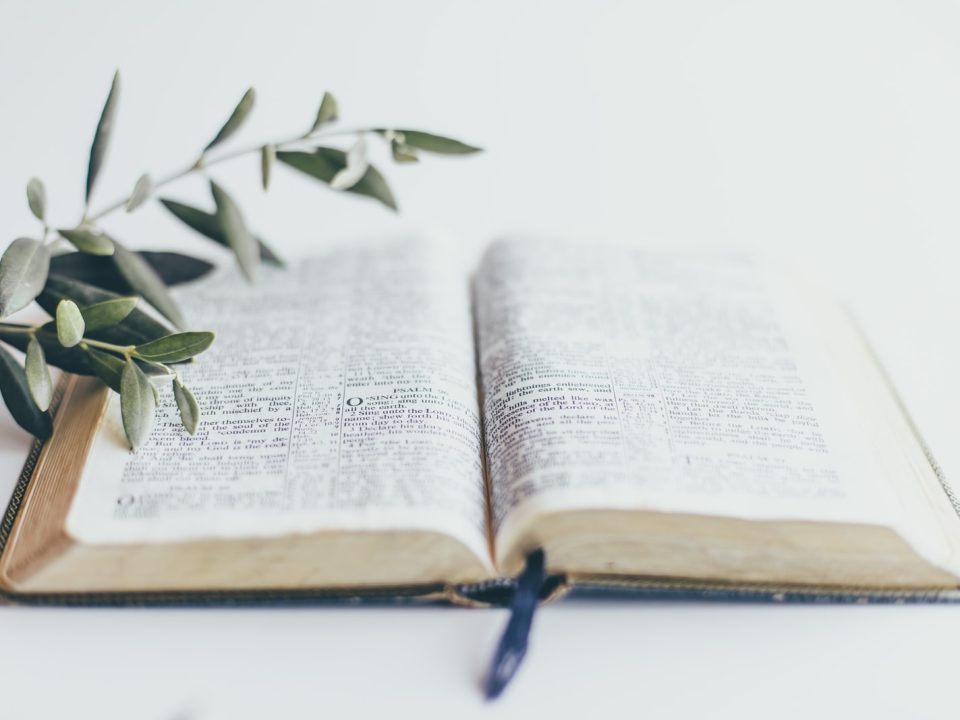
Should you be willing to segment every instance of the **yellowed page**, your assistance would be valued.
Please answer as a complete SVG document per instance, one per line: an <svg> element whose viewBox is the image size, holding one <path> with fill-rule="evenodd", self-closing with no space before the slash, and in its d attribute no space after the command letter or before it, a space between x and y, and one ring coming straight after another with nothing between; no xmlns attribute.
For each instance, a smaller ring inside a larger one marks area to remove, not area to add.
<svg viewBox="0 0 960 720"><path fill-rule="evenodd" d="M647 252L635 248L545 241L497 242L487 254L478 273L476 295L486 432L498 558L538 517L557 510L632 509L763 520L802 520L880 525L897 529L932 563L957 569L954 540L959 525L921 452L858 338L837 312L781 274L742 256Z"/></svg>
<svg viewBox="0 0 960 720"><path fill-rule="evenodd" d="M322 529L435 530L459 538L489 565L469 289L466 271L437 243L412 240L345 247L322 257L294 263L286 270L264 267L256 287L247 286L232 268L177 293L195 328L215 328L218 340L196 363L179 366L184 381L198 399L204 418L199 432L192 438L180 426L169 384L164 385L158 423L149 442L134 455L124 444L116 399L112 402L68 519L68 533L87 543L136 543L303 533Z"/></svg>

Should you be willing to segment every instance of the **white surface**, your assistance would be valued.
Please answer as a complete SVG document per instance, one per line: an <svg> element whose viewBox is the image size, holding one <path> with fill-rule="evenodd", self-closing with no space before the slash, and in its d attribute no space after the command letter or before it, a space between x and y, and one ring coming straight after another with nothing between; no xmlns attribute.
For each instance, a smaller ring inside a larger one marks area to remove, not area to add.
<svg viewBox="0 0 960 720"><path fill-rule="evenodd" d="M117 135L94 206L126 192L145 168L162 174L188 160L217 128L248 83L257 85L259 108L244 135L249 142L290 133L310 122L323 88L338 93L346 122L430 127L484 145L489 152L468 160L431 159L414 168L387 168L404 212L398 218L360 199L339 198L279 167L275 186L265 198L257 187L256 161L242 161L221 177L244 201L249 221L291 255L342 235L438 226L469 243L503 232L629 237L642 242L765 249L808 265L855 308L947 474L960 478L956 409L960 404L957 265L960 258L960 5L946 2L516 2L30 3L0 2L0 95L3 99L0 216L7 239L35 231L22 194L34 173L46 179L55 223L74 223L80 209L87 146L114 66L125 72ZM337 717L369 714L522 717L622 710L647 717L856 715L934 717L952 708L959 671L960 607L772 607L646 604L569 604L541 612L527 663L501 703L484 708L476 685L505 617L499 612L391 609L219 610L0 610L0 686L3 717L169 718L185 710L194 718ZM148 247L199 244L155 208L109 225L120 236ZM12 487L28 441L4 416L0 436L0 495ZM204 187L197 180L169 194L199 201Z"/></svg>

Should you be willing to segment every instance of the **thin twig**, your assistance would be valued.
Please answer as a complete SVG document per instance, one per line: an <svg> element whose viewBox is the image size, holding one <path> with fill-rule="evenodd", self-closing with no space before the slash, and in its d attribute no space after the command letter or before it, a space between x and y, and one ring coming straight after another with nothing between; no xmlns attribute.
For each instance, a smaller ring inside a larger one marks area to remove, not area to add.
<svg viewBox="0 0 960 720"><path fill-rule="evenodd" d="M330 132L301 135L274 143L259 143L210 158L202 154L199 159L185 168L170 174L155 181L153 186L155 191L200 170L245 156L260 152L265 144L273 144L278 150L282 150L311 144L315 141L332 137L363 134L373 132L374 128L356 128L352 129L342 129ZM131 196L127 196L84 218L86 222L96 221L126 206Z"/></svg>

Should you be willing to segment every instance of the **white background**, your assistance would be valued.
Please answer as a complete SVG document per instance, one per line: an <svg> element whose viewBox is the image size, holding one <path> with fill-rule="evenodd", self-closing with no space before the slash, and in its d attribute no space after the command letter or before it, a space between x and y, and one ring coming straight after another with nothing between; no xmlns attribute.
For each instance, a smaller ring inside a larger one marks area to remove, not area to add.
<svg viewBox="0 0 960 720"><path fill-rule="evenodd" d="M324 88L339 95L345 124L413 126L442 131L486 147L485 155L462 160L431 159L416 167L386 167L402 206L398 217L365 200L335 196L310 180L279 169L269 196L258 190L255 160L239 161L216 174L243 200L249 222L291 256L350 235L440 228L465 245L506 232L625 238L644 243L758 249L802 263L853 306L948 475L960 476L956 409L960 403L957 270L960 227L960 4L948 2L513 2L31 3L0 0L0 228L3 242L35 231L22 190L33 174L46 180L54 222L74 223L80 212L87 147L114 68L122 68L124 87L116 134L94 207L126 193L144 169L162 174L192 159L250 83L258 89L258 108L240 143L288 135L308 125ZM502 612L419 609L122 610L0 609L0 716L23 718L297 718L374 716L531 717L618 713L654 718L680 717L941 716L953 710L960 669L960 607L809 607L570 603L540 613L527 663L500 703L484 706L477 686L505 617ZM206 247L153 207L108 225L115 234L143 247ZM6 499L29 443L3 413L0 430L0 494ZM171 189L171 196L207 203L200 180Z"/></svg>

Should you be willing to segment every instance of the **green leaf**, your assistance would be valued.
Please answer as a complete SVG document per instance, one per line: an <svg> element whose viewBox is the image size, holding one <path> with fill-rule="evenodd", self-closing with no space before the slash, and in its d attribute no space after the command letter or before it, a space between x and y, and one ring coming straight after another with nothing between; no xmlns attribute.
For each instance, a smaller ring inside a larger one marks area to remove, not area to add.
<svg viewBox="0 0 960 720"><path fill-rule="evenodd" d="M211 345L215 338L215 333L206 331L189 331L174 334L161 338L152 342L137 346L136 351L137 355L143 359L163 363L175 363L184 361L201 353Z"/></svg>
<svg viewBox="0 0 960 720"><path fill-rule="evenodd" d="M204 153L226 140L236 132L241 126L249 114L253 107L255 102L255 92L253 88L249 88L245 93L226 122L211 142L205 147Z"/></svg>
<svg viewBox="0 0 960 720"><path fill-rule="evenodd" d="M91 337L120 345L139 344L151 341L170 334L172 329L138 307L132 311L121 323L114 327L90 332ZM77 280L51 274L42 293L37 298L38 303L51 315L55 315L58 303L63 299L71 299L80 307L120 297L116 294ZM66 367L52 359L50 348L45 344L49 362L61 367Z"/></svg>
<svg viewBox="0 0 960 720"><path fill-rule="evenodd" d="M346 153L336 148L316 147L313 152L293 151L278 151L276 159L321 181L329 184L339 171L346 167ZM376 199L393 210L397 209L396 201L385 179L374 166L370 165L361 179L346 191Z"/></svg>
<svg viewBox="0 0 960 720"><path fill-rule="evenodd" d="M122 372L126 363L118 357L94 348L86 347L84 350L87 367L92 374L98 377L107 385L116 392L121 392L121 386Z"/></svg>
<svg viewBox="0 0 960 720"><path fill-rule="evenodd" d="M346 167L339 171L330 181L330 188L337 190L346 190L356 185L365 174L369 166L365 136L361 133L346 155Z"/></svg>
<svg viewBox="0 0 960 720"><path fill-rule="evenodd" d="M46 194L45 187L41 180L37 178L32 178L28 183L26 192L29 208L36 218L41 221L45 221L46 209Z"/></svg>
<svg viewBox="0 0 960 720"><path fill-rule="evenodd" d="M186 225L200 234L228 248L229 244L218 223L215 215L177 201L161 197L160 202L169 212ZM283 262L268 246L263 240L258 238L260 256L263 261L282 266Z"/></svg>
<svg viewBox="0 0 960 720"><path fill-rule="evenodd" d="M153 194L154 188L152 179L149 174L144 174L136 182L134 189L125 206L126 212L131 212L141 205Z"/></svg>
<svg viewBox="0 0 960 720"><path fill-rule="evenodd" d="M399 163L417 163L419 159L414 149L394 138L391 141L391 151L394 160Z"/></svg>
<svg viewBox="0 0 960 720"><path fill-rule="evenodd" d="M83 317L77 305L72 300L63 300L57 305L56 314L56 329L59 342L65 347L69 348L78 344L83 338L85 327Z"/></svg>
<svg viewBox="0 0 960 720"><path fill-rule="evenodd" d="M137 449L148 439L154 422L157 403L152 383L138 366L129 357L125 363L121 375L120 387L121 415L125 433L132 448Z"/></svg>
<svg viewBox="0 0 960 720"><path fill-rule="evenodd" d="M46 440L52 434L52 421L49 413L40 410L31 396L24 370L9 352L4 348L0 346L0 392L15 421L25 430L41 440Z"/></svg>
<svg viewBox="0 0 960 720"><path fill-rule="evenodd" d="M48 276L50 261L50 252L43 242L27 238L19 238L10 245L0 259L0 317L5 317L25 307L41 293Z"/></svg>
<svg viewBox="0 0 960 720"><path fill-rule="evenodd" d="M242 271L248 280L254 281L259 261L259 247L257 241L247 228L239 208L226 191L214 181L210 180L210 186L217 209L216 218L222 232L235 255Z"/></svg>
<svg viewBox="0 0 960 720"><path fill-rule="evenodd" d="M274 145L270 144L266 144L261 149L261 178L264 191L268 189L270 180L272 167L276 156L276 149Z"/></svg>
<svg viewBox="0 0 960 720"><path fill-rule="evenodd" d="M137 305L139 298L135 297L123 297L107 300L80 308L86 333L117 325L130 315Z"/></svg>
<svg viewBox="0 0 960 720"><path fill-rule="evenodd" d="M53 395L53 383L41 344L35 337L31 337L27 347L25 359L25 375L29 391L38 408L42 411L48 411Z"/></svg>
<svg viewBox="0 0 960 720"><path fill-rule="evenodd" d="M111 88L101 114L96 130L89 157L86 185L85 202L89 204L90 197L106 153L111 133L119 97L120 79L118 70L114 76Z"/></svg>
<svg viewBox="0 0 960 720"><path fill-rule="evenodd" d="M338 103L331 93L325 91L314 123L308 134L312 134L318 131L324 125L338 119Z"/></svg>
<svg viewBox="0 0 960 720"><path fill-rule="evenodd" d="M173 391L183 427L187 430L190 435L194 435L199 425L200 419L200 409L194 397L187 387L180 382L179 378L175 378L173 382Z"/></svg>
<svg viewBox="0 0 960 720"><path fill-rule="evenodd" d="M183 327L185 322L178 306L170 295L168 290L162 279L149 263L144 260L139 254L131 251L114 239L115 252L112 258L116 268L134 291L140 295L160 313L178 327Z"/></svg>
<svg viewBox="0 0 960 720"><path fill-rule="evenodd" d="M80 350L82 354L84 367L82 374L93 375L98 377L112 389L119 393L121 389L121 378L123 369L125 365L125 360L106 352L87 346L81 346ZM148 365L139 361L135 360L135 364L147 375L167 375L166 369Z"/></svg>
<svg viewBox="0 0 960 720"><path fill-rule="evenodd" d="M186 225L200 234L227 247L229 245L218 224L215 215L178 201L166 198L160 198L160 202L169 212Z"/></svg>
<svg viewBox="0 0 960 720"><path fill-rule="evenodd" d="M456 155L476 153L483 150L478 147L472 146L450 138L422 131L398 129L399 130L378 129L377 132L389 138L391 132L406 145L422 150L438 154L452 154Z"/></svg>
<svg viewBox="0 0 960 720"><path fill-rule="evenodd" d="M93 284L102 289L125 295L131 294L133 290L120 274L110 258L93 256L76 252L70 252L52 256L50 264L50 273ZM205 276L215 268L212 264L204 260L179 253L165 252L140 251L138 254L155 270L168 287L189 282Z"/></svg>
<svg viewBox="0 0 960 720"><path fill-rule="evenodd" d="M59 229L58 233L66 239L80 251L94 256L111 256L115 250L113 241L104 233L89 226L80 226L73 229Z"/></svg>

